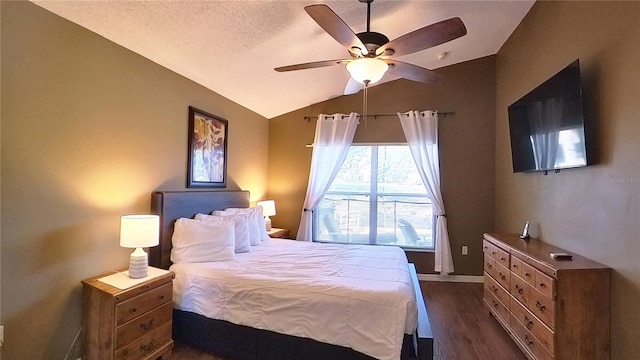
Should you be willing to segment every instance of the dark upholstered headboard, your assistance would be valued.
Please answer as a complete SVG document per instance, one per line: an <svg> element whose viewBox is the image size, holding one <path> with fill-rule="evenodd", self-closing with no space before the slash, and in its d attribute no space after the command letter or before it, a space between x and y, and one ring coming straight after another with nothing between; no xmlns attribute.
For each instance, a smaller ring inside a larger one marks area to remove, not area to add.
<svg viewBox="0 0 640 360"><path fill-rule="evenodd" d="M170 258L172 243L172 237L174 224L177 219L182 218L192 218L198 213L203 213L208 214L215 210L222 210L226 208L233 207L244 208L249 207L249 191L160 191L151 193L151 212L160 216L160 234L159 245L149 249L149 265L165 269L169 268L171 264Z"/></svg>

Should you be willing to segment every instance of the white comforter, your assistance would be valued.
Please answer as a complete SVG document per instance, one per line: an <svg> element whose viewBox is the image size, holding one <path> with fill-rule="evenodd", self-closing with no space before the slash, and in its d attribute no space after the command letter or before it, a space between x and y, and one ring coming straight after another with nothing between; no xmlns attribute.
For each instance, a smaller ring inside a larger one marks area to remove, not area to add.
<svg viewBox="0 0 640 360"><path fill-rule="evenodd" d="M176 273L174 284L174 305L176 309L197 313L207 317L295 336L311 338L319 341L351 348L381 360L396 360L400 358L404 333L413 333L417 324L417 310L414 290L405 253L400 248L387 246L345 245L324 244L275 239L271 239L247 253L236 254L236 259L231 261L187 264L174 264L170 269Z"/></svg>

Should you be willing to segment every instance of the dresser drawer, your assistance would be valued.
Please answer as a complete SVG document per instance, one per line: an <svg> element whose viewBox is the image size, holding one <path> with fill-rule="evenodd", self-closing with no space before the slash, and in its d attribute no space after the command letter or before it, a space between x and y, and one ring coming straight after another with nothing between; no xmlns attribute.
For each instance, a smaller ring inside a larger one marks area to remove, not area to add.
<svg viewBox="0 0 640 360"><path fill-rule="evenodd" d="M116 349L119 349L133 341L147 334L164 325L172 320L172 302L168 302L163 305L136 318L116 328Z"/></svg>
<svg viewBox="0 0 640 360"><path fill-rule="evenodd" d="M510 319L510 313L507 307L509 304L504 304L495 297L490 290L485 287L484 290L484 298L485 302L493 314L498 317L508 326Z"/></svg>
<svg viewBox="0 0 640 360"><path fill-rule="evenodd" d="M512 300L510 309L513 317L532 334L551 354L553 354L554 348L554 333L546 326L533 314L524 307L519 302L515 300Z"/></svg>
<svg viewBox="0 0 640 360"><path fill-rule="evenodd" d="M483 253L486 255L491 257L491 254L492 250L495 246L488 241L487 240L483 240Z"/></svg>
<svg viewBox="0 0 640 360"><path fill-rule="evenodd" d="M170 302L172 297L172 284L171 282L151 290L144 294L135 297L117 304L116 307L116 326L121 325L130 320L142 314L167 302Z"/></svg>
<svg viewBox="0 0 640 360"><path fill-rule="evenodd" d="M508 305L510 301L510 296L506 289L505 289L496 281L491 277L485 274L484 281L485 281L484 286L505 305Z"/></svg>
<svg viewBox="0 0 640 360"><path fill-rule="evenodd" d="M555 302L548 298L535 291L532 291L529 303L528 309L541 320L549 327L553 330L555 329Z"/></svg>
<svg viewBox="0 0 640 360"><path fill-rule="evenodd" d="M505 268L509 269L510 267L510 253L496 246L494 249L494 258L498 263L502 264Z"/></svg>
<svg viewBox="0 0 640 360"><path fill-rule="evenodd" d="M511 256L511 260L510 267L512 274L522 277L522 260L521 260L515 256Z"/></svg>
<svg viewBox="0 0 640 360"><path fill-rule="evenodd" d="M502 266L499 262L496 261L495 271L495 275L497 276L493 277L506 289L510 289L510 287L511 281L510 283L511 274L510 270L506 267Z"/></svg>
<svg viewBox="0 0 640 360"><path fill-rule="evenodd" d="M513 332L523 345L535 356L536 360L553 360L553 357L533 335L512 315L511 322L510 326Z"/></svg>
<svg viewBox="0 0 640 360"><path fill-rule="evenodd" d="M521 261L521 278L523 279L532 286L535 287L536 283L536 271L534 267L530 265L523 261Z"/></svg>
<svg viewBox="0 0 640 360"><path fill-rule="evenodd" d="M146 335L120 349L115 352L114 360L130 360L153 359L165 352L167 347L173 347L173 342L171 338L172 332L172 323L167 323L152 331Z"/></svg>
<svg viewBox="0 0 640 360"><path fill-rule="evenodd" d="M538 270L536 270L536 276L535 274L536 281L535 288L541 293L545 296L551 299L555 299L555 279L545 274Z"/></svg>
<svg viewBox="0 0 640 360"><path fill-rule="evenodd" d="M484 259L484 271L488 273L491 277L497 278L496 265L496 263L494 259L487 254L485 254Z"/></svg>
<svg viewBox="0 0 640 360"><path fill-rule="evenodd" d="M522 303L528 305L530 302L531 295L530 295L532 291L535 291L527 282L517 276L513 275L511 280L511 284L510 293Z"/></svg>

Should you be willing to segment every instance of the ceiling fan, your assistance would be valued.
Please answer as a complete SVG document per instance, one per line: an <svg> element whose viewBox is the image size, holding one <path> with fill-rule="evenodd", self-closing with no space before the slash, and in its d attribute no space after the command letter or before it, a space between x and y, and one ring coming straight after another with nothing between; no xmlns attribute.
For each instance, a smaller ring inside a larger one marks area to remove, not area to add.
<svg viewBox="0 0 640 360"><path fill-rule="evenodd" d="M377 32L370 31L370 17L372 0L358 0L367 4L367 31L355 34L351 29L340 17L327 6L322 4L305 6L305 11L330 35L339 43L347 48L350 58L342 59L311 62L274 68L279 72L291 71L345 64L351 76L345 90L345 95L356 93L364 86L375 83L380 80L386 71L403 78L419 82L430 83L435 81L441 76L429 69L408 63L396 60L392 57L406 55L451 41L466 34L467 30L461 19L457 17L441 21L415 30L390 41L387 36Z"/></svg>

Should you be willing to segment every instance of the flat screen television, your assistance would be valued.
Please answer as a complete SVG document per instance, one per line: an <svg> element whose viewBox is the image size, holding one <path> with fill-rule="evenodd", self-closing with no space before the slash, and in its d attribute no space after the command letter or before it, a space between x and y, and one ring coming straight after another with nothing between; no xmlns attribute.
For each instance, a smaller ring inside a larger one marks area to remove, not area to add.
<svg viewBox="0 0 640 360"><path fill-rule="evenodd" d="M558 171L562 169L580 167L588 165L587 150L587 133L583 111L583 104L579 60L575 61L569 65L508 107L508 113L513 169L514 173L519 172L546 171Z"/></svg>

